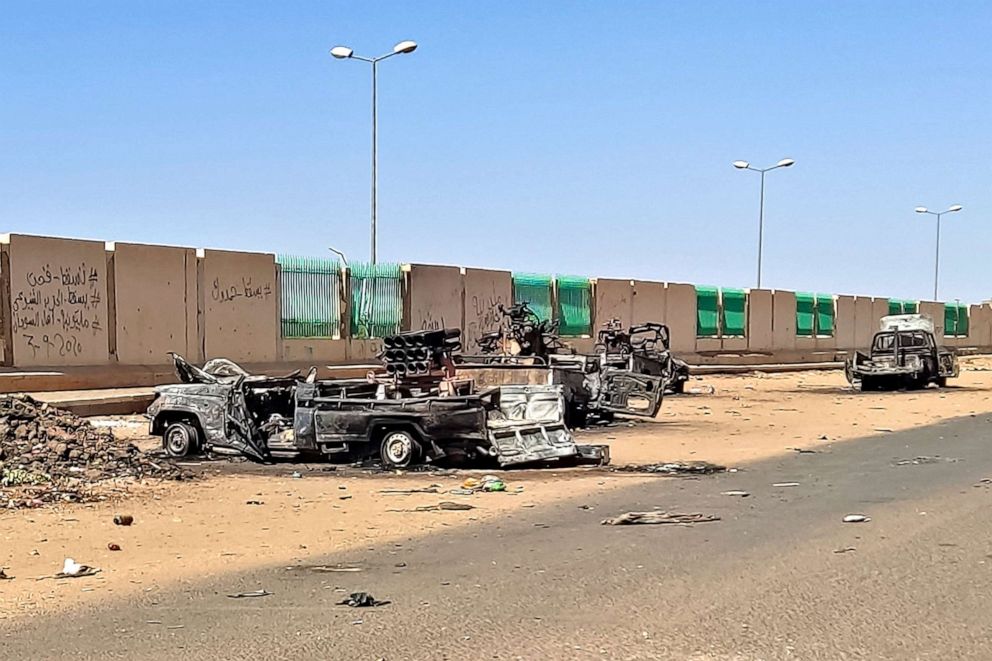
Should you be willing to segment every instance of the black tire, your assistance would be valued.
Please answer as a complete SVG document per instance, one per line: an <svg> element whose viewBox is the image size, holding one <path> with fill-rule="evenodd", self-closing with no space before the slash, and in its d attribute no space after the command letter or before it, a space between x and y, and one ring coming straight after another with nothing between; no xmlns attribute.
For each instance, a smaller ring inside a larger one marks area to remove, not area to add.
<svg viewBox="0 0 992 661"><path fill-rule="evenodd" d="M947 377L938 377L935 381L936 385L941 388L943 388L947 387Z"/></svg>
<svg viewBox="0 0 992 661"><path fill-rule="evenodd" d="M163 448L170 457L185 457L196 453L200 447L199 433L196 427L186 422L175 422L168 425L163 433Z"/></svg>
<svg viewBox="0 0 992 661"><path fill-rule="evenodd" d="M412 433L406 430L387 430L383 435L380 445L380 457L385 467L390 468L407 468L418 461L421 453L420 444Z"/></svg>

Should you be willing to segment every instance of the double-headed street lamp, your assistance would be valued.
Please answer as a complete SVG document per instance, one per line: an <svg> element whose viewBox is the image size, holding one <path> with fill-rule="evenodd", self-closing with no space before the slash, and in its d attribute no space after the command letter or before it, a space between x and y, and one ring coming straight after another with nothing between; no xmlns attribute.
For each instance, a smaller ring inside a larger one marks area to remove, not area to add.
<svg viewBox="0 0 992 661"><path fill-rule="evenodd" d="M765 173L775 169L793 166L792 165L796 162L792 159L786 158L779 161L776 165L762 169L752 167L749 162L741 160L735 161L732 164L735 168L743 170L751 170L760 173L761 177L759 212L758 262L757 265L757 288L761 287L762 258L763 242L763 219L764 185Z"/></svg>
<svg viewBox="0 0 992 661"><path fill-rule="evenodd" d="M351 48L343 46L336 46L330 50L330 54L336 59L352 59L366 62L372 64L372 171L371 194L371 261L374 265L377 260L377 66L379 62L395 55L412 53L417 47L416 42L407 40L397 43L391 52L381 56L372 58L356 55Z"/></svg>
<svg viewBox="0 0 992 661"><path fill-rule="evenodd" d="M919 207L915 208L915 213L929 214L937 217L936 232L935 264L934 279L934 287L933 300L938 301L938 291L939 258L940 242L940 224L941 216L945 214L961 211L963 207L960 205L952 205L947 210L940 212L934 212L929 210L925 207Z"/></svg>

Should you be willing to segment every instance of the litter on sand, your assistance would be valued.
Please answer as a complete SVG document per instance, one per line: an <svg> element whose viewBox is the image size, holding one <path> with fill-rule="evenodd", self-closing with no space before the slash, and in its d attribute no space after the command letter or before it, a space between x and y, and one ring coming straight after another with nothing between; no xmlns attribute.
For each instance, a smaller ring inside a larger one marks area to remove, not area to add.
<svg viewBox="0 0 992 661"><path fill-rule="evenodd" d="M101 571L100 569L86 565L77 563L73 558L66 558L61 572L55 574L54 578L60 579L63 578L76 578L80 577L91 576Z"/></svg>
<svg viewBox="0 0 992 661"><path fill-rule="evenodd" d="M780 482L778 483L773 483L771 486L780 488L787 487L796 487L801 485L797 482Z"/></svg>
<svg viewBox="0 0 992 661"><path fill-rule="evenodd" d="M650 473L672 475L699 474L709 474L727 471L727 467L704 461L692 461L690 462L669 462L653 464L630 464L611 468L610 471L623 472Z"/></svg>
<svg viewBox="0 0 992 661"><path fill-rule="evenodd" d="M230 598L248 598L263 597L272 595L273 593L268 591L264 589L254 591L231 594L226 595Z"/></svg>
<svg viewBox="0 0 992 661"><path fill-rule="evenodd" d="M602 521L602 525L627 525L642 524L646 525L665 524L690 525L696 523L719 521L719 516L697 513L681 513L658 511L648 512L629 512Z"/></svg>
<svg viewBox="0 0 992 661"><path fill-rule="evenodd" d="M339 605L344 605L355 608L377 607L389 604L389 601L379 601L375 599L371 593L363 592L356 592L351 594L346 598L336 603Z"/></svg>
<svg viewBox="0 0 992 661"><path fill-rule="evenodd" d="M439 485L431 485L424 488L402 489L385 489L379 490L379 493L391 495L404 495L420 493L426 493L435 494L439 492Z"/></svg>
<svg viewBox="0 0 992 661"><path fill-rule="evenodd" d="M7 575L4 569L5 568L0 567L0 580L11 580L15 577Z"/></svg>
<svg viewBox="0 0 992 661"><path fill-rule="evenodd" d="M460 503L448 501L443 501L435 505L425 505L410 509L390 509L385 511L394 512L419 512L440 511L444 510L451 511L465 511L474 509L474 506L467 503Z"/></svg>
<svg viewBox="0 0 992 661"><path fill-rule="evenodd" d="M840 554L857 551L855 547L842 547L844 548L839 548L834 550L833 553L838 554Z"/></svg>
<svg viewBox="0 0 992 661"><path fill-rule="evenodd" d="M800 454L814 454L819 452L817 450L795 447L790 447L786 449L788 449Z"/></svg>
<svg viewBox="0 0 992 661"><path fill-rule="evenodd" d="M871 520L868 516L861 514L851 514L844 516L843 523L849 523L868 522Z"/></svg>
<svg viewBox="0 0 992 661"><path fill-rule="evenodd" d="M727 491L721 492L721 495L729 496L744 497L749 497L750 493L746 491L738 490L731 490Z"/></svg>

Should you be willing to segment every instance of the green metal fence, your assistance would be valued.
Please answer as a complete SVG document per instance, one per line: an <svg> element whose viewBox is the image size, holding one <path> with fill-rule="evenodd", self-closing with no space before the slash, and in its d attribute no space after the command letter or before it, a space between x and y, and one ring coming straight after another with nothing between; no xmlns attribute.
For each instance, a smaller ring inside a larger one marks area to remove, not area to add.
<svg viewBox="0 0 992 661"><path fill-rule="evenodd" d="M569 276L558 276L557 280L558 304L558 318L560 322L560 335L565 336L573 336L592 335L592 315L591 304L592 300L591 283L588 278Z"/></svg>
<svg viewBox="0 0 992 661"><path fill-rule="evenodd" d="M827 294L816 294L816 335L830 337L834 335L835 319L835 300L833 295Z"/></svg>
<svg viewBox="0 0 992 661"><path fill-rule="evenodd" d="M833 295L796 292L796 336L821 337L829 337L834 335L835 321L835 300Z"/></svg>
<svg viewBox="0 0 992 661"><path fill-rule="evenodd" d="M725 337L742 337L746 336L747 312L747 291L739 289L722 288L720 292L721 296L721 334Z"/></svg>
<svg viewBox="0 0 992 661"><path fill-rule="evenodd" d="M963 337L968 335L969 323L969 308L966 304L950 303L946 303L944 307L944 335L951 337Z"/></svg>
<svg viewBox="0 0 992 661"><path fill-rule="evenodd" d="M341 336L340 302L341 298L341 273L338 261L280 254L277 259L281 270L281 326L282 338L336 338Z"/></svg>
<svg viewBox="0 0 992 661"><path fill-rule="evenodd" d="M919 309L918 301L898 299L889 299L889 315L912 314L917 314Z"/></svg>
<svg viewBox="0 0 992 661"><path fill-rule="evenodd" d="M697 304L697 337L718 337L720 320L719 288L708 286L696 286Z"/></svg>
<svg viewBox="0 0 992 661"><path fill-rule="evenodd" d="M352 338L361 339L382 337L400 332L402 317L402 278L400 264L372 264L358 263L350 266L351 307L350 329Z"/></svg>
<svg viewBox="0 0 992 661"><path fill-rule="evenodd" d="M514 303L528 303L530 307L541 320L548 320L552 318L552 276L543 274L521 273L513 273L512 278Z"/></svg>

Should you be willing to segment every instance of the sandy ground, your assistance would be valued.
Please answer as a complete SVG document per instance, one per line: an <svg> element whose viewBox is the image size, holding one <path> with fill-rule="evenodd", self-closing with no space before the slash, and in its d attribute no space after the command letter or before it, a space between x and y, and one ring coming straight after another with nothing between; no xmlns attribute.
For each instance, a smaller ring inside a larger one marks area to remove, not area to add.
<svg viewBox="0 0 992 661"><path fill-rule="evenodd" d="M598 495L640 481L665 478L581 468L506 472L501 475L509 485L506 493L449 494L467 478L483 472L462 470L452 474L368 474L316 465L251 466L220 461L190 467L202 477L194 482L137 485L115 502L0 513L0 563L15 580L0 581L0 620L97 604L101 601L184 586L223 572L266 566L313 564L328 553L349 553L359 569L367 549L416 545L419 538L445 528L487 523L497 526L525 510L530 514L558 498L586 496L593 507ZM705 460L734 467L801 449L830 450L831 444L920 426L956 417L992 413L992 376L987 359L978 359L950 388L911 392L859 393L849 391L840 371L710 377L689 383L692 394L668 398L656 420L601 428L579 434L581 442L610 443L614 465L681 460ZM77 579L40 578L59 572L65 556L102 569L96 576ZM396 512L445 501L466 502L475 507L468 511ZM382 490L424 488L435 484L438 493L386 494ZM131 513L136 521L130 528L113 525L114 513ZM140 427L114 426L116 434L141 437ZM121 551L108 551L109 543L119 544Z"/></svg>

